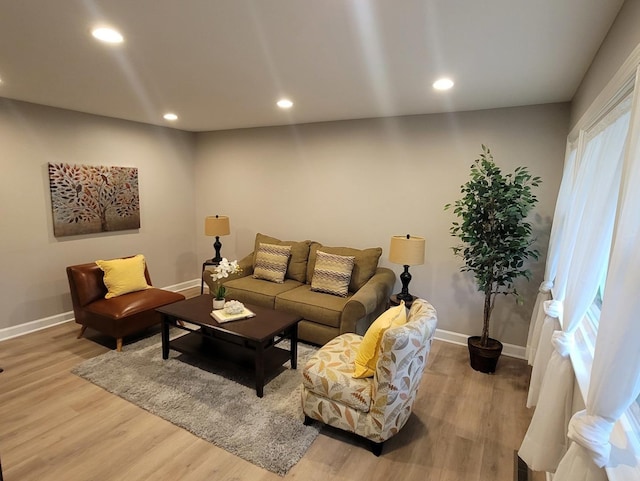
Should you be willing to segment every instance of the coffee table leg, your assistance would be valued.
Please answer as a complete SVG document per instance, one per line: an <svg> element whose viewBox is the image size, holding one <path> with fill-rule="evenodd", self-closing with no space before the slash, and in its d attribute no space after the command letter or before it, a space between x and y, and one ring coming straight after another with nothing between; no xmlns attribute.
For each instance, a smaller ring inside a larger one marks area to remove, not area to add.
<svg viewBox="0 0 640 481"><path fill-rule="evenodd" d="M263 397L264 382L265 378L264 371L264 348L262 345L258 345L255 352L256 390L257 396L261 398Z"/></svg>
<svg viewBox="0 0 640 481"><path fill-rule="evenodd" d="M162 358L166 360L169 355L169 317L163 313L162 318L162 329L161 333L162 337Z"/></svg>
<svg viewBox="0 0 640 481"><path fill-rule="evenodd" d="M290 353L291 351L291 365L292 369L297 369L297 345L298 339L297 334L298 324L296 323L291 329L291 336L290 340L291 346Z"/></svg>

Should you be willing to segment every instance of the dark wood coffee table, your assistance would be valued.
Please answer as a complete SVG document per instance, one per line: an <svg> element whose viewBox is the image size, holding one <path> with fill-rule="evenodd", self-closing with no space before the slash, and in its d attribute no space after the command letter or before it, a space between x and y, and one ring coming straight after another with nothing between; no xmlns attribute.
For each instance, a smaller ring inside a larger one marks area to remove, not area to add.
<svg viewBox="0 0 640 481"><path fill-rule="evenodd" d="M297 326L302 317L267 308L247 304L246 307L255 313L255 317L221 324L211 317L213 295L207 294L174 303L156 309L162 316L162 357L167 360L170 349L188 354L221 359L252 368L255 373L255 382L257 397L263 397L265 378L265 372L272 372L290 359L292 369L297 369ZM190 333L169 341L169 331L170 325ZM286 338L290 339L290 351L276 346ZM177 321L184 321L198 327L194 329L186 325L182 325Z"/></svg>

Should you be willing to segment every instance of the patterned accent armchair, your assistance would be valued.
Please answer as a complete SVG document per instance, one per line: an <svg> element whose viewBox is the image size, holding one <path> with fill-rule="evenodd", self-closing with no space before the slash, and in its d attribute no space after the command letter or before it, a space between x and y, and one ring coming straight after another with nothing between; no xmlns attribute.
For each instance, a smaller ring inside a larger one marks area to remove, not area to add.
<svg viewBox="0 0 640 481"><path fill-rule="evenodd" d="M397 434L407 421L412 410L437 324L437 315L432 305L423 299L417 299L412 305L405 325L390 328L383 335L375 375L371 378L353 379L354 360L363 336L351 333L340 335L325 345L308 361L303 370L302 406L306 425L315 420L357 434L371 441L373 454L380 455L384 441Z"/></svg>

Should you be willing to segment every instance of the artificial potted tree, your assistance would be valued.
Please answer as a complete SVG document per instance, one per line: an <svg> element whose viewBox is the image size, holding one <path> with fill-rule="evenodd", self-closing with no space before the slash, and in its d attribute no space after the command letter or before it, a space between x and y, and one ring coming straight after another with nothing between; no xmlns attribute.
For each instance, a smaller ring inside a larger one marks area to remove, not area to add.
<svg viewBox="0 0 640 481"><path fill-rule="evenodd" d="M515 280L522 277L530 280L531 272L524 264L529 258L538 259L538 251L532 248L531 224L525 220L537 201L531 189L540 185L541 179L530 174L526 167L517 167L513 173L504 174L495 163L489 148L482 144L482 152L471 166L470 179L461 186L462 197L453 204L445 204L445 210L452 208L459 221L454 221L449 233L460 240L460 244L452 247L454 253L465 260L460 272L472 272L478 288L484 295L483 326L482 335L468 338L471 368L486 373L494 373L502 348L502 342L489 337L491 315L498 295L513 295L518 303L523 302L515 287Z"/></svg>

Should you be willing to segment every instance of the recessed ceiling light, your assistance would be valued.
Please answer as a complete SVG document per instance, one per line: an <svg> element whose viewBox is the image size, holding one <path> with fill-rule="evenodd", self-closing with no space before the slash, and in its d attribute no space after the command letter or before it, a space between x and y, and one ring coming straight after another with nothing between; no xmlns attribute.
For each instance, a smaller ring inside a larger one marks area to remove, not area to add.
<svg viewBox="0 0 640 481"><path fill-rule="evenodd" d="M282 109L288 109L292 107L293 106L293 102L287 99L282 99L277 102L277 106L281 108Z"/></svg>
<svg viewBox="0 0 640 481"><path fill-rule="evenodd" d="M433 83L433 88L437 90L447 90L453 87L454 83L451 79L447 78L443 78L439 79Z"/></svg>
<svg viewBox="0 0 640 481"><path fill-rule="evenodd" d="M92 30L93 37L103 42L115 44L122 43L124 39L122 35L116 30L111 28L105 27L100 27Z"/></svg>
<svg viewBox="0 0 640 481"><path fill-rule="evenodd" d="M178 119L178 116L174 113L165 113L163 117L164 119L170 121L174 121Z"/></svg>

